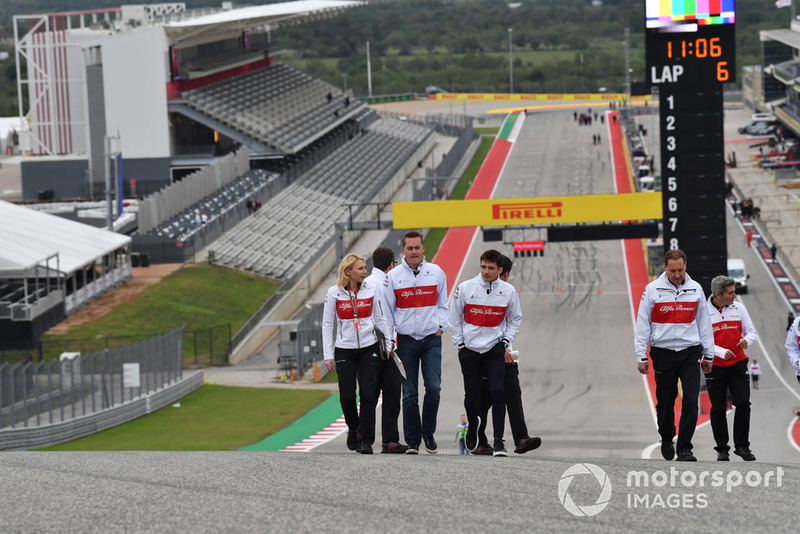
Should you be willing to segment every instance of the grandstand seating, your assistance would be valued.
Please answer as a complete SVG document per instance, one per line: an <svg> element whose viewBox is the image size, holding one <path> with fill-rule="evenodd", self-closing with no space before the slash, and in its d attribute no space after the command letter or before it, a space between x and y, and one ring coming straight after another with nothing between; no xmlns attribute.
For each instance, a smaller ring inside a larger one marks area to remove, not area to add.
<svg viewBox="0 0 800 534"><path fill-rule="evenodd" d="M353 98L352 91L343 92L336 87L282 64L278 64L204 87L183 92L182 98L186 100L187 105L244 134L287 153L293 153L313 139L315 135L360 112L367 106Z"/></svg>
<svg viewBox="0 0 800 534"><path fill-rule="evenodd" d="M210 221L221 216L228 210L246 202L250 198L256 195L265 188L269 187L270 182L276 178L278 174L260 169L249 171L242 176L166 221L148 233L184 242L201 229L195 218L198 211L205 213Z"/></svg>
<svg viewBox="0 0 800 534"><path fill-rule="evenodd" d="M431 133L430 129L394 119L377 119L317 165L308 173L266 203L258 213L244 220L217 240L211 247L216 261L228 266L250 271L276 279L284 279L294 274L314 255L320 253L327 240L334 236L334 222L345 220L349 213L347 204L366 204L412 155ZM366 124L373 118L364 116Z"/></svg>

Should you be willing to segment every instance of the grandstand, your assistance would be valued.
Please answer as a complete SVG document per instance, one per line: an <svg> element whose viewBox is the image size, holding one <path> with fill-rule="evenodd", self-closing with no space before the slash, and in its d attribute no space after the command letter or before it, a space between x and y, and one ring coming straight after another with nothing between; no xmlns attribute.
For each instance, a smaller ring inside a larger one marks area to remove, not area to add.
<svg viewBox="0 0 800 534"><path fill-rule="evenodd" d="M328 84L282 64L278 64L245 75L205 87L184 92L181 96L189 107L283 154L296 153L321 136L329 129L345 122L363 109L364 103L354 101L351 90L345 93ZM177 102L171 106L175 111L187 113Z"/></svg>
<svg viewBox="0 0 800 534"><path fill-rule="evenodd" d="M433 137L433 131L395 119L378 119L293 184L285 189L255 214L228 232L212 246L213 257L218 263L278 279L283 279L294 274L333 237L333 222L344 220L351 214L348 205L360 207L375 200L379 192L396 174L403 163L414 159L413 155Z"/></svg>

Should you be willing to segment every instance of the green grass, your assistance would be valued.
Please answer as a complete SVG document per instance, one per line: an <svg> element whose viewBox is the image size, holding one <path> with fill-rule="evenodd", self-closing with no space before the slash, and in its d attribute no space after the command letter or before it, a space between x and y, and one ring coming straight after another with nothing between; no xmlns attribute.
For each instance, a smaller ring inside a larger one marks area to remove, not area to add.
<svg viewBox="0 0 800 534"><path fill-rule="evenodd" d="M320 381L320 383L338 383L338 376L336 372L337 371L329 371Z"/></svg>
<svg viewBox="0 0 800 534"><path fill-rule="evenodd" d="M494 140L492 137L482 137L480 146L458 183L454 189L448 200L460 200L464 199L491 147ZM449 228L434 228L429 231L424 242L425 252L426 257L431 259L435 256L448 229Z"/></svg>
<svg viewBox="0 0 800 534"><path fill-rule="evenodd" d="M483 136L496 136L500 129L493 127L483 127L481 128L472 128L476 133Z"/></svg>
<svg viewBox="0 0 800 534"><path fill-rule="evenodd" d="M122 344L151 337L156 334L168 331L185 322L185 332L231 323L231 334L236 332L269 297L274 294L279 286L277 282L261 278L242 272L209 265L199 264L185 267L166 277L158 283L146 289L131 301L118 305L106 315L88 324L76 326L61 334L47 334L41 339L45 350L45 359L51 359L64 350L98 350L104 347L92 347L88 343L84 346L73 342L66 345L59 341L66 339L89 340L117 336L121 338L116 344ZM189 340L185 339L184 358L194 357L194 349ZM227 337L227 327L214 332L214 336Z"/></svg>
<svg viewBox="0 0 800 534"><path fill-rule="evenodd" d="M41 449L47 451L151 450L169 451L207 450L232 451L257 442L281 430L297 420L330 396L330 391L231 387L214 385L206 385L180 400L180 408L168 406L154 413L96 434L67 443Z"/></svg>
<svg viewBox="0 0 800 534"><path fill-rule="evenodd" d="M479 148L456 187L454 189L449 199L456 200L460 200L464 199L472 183L476 177L494 142L493 138L483 137Z"/></svg>

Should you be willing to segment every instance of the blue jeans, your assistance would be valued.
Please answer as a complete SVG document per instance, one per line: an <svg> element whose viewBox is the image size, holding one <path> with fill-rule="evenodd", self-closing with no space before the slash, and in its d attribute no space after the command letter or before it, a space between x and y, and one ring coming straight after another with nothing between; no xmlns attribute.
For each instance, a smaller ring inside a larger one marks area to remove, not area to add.
<svg viewBox="0 0 800 534"><path fill-rule="evenodd" d="M409 446L419 446L422 435L433 435L436 430L438 409L440 400L441 378L441 350L442 344L441 337L434 334L418 340L406 335L398 335L398 345L395 352L404 365L407 377L402 380L403 398L403 412L404 434L406 442ZM418 381L420 364L422 368L423 381L425 389L421 418L419 407Z"/></svg>

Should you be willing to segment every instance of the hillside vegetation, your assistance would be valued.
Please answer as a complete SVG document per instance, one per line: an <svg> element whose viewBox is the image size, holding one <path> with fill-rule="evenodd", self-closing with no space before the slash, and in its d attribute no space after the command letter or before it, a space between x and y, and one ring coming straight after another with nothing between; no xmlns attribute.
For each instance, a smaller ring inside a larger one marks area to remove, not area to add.
<svg viewBox="0 0 800 534"><path fill-rule="evenodd" d="M624 30L630 27L632 81L644 81L644 2L640 0L603 0L601 6L594 6L591 0L522 0L512 3L501 0L371 0L368 5L351 9L332 19L280 29L275 34L279 59L337 86L352 88L357 96L368 95L366 41L371 42L372 94L423 92L428 83L456 92L509 92L509 35L512 43L514 92L593 92L603 87L612 92L621 91L624 83ZM741 66L760 63L759 29L789 28L790 9L776 9L774 0L737 1L737 64ZM0 35L12 35L12 15L120 6L120 0L5 0L0 3ZM12 57L0 64L0 115L16 115L16 69ZM220 5L221 0L194 0L185 2L188 8Z"/></svg>

